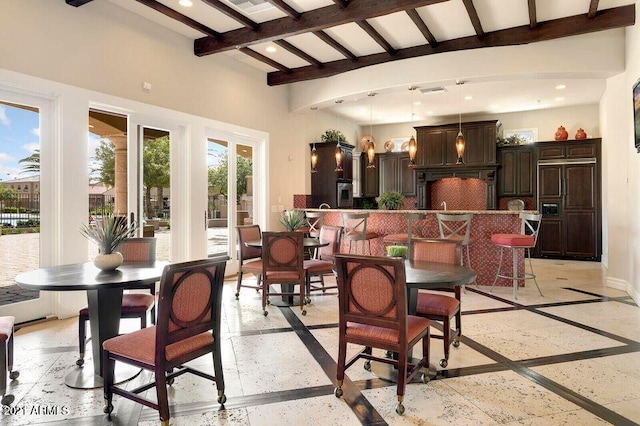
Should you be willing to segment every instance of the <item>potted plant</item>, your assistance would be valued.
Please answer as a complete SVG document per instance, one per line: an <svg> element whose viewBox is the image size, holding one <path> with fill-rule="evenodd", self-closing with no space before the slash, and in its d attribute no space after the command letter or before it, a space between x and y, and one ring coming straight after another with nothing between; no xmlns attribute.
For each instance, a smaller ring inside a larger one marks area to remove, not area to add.
<svg viewBox="0 0 640 426"><path fill-rule="evenodd" d="M100 220L96 220L94 225L82 224L80 228L80 233L90 241L98 245L100 252L94 260L94 265L104 271L113 270L122 264L123 258L121 254L115 250L126 239L134 236L138 225L134 222L128 225L126 216L115 216L113 213L109 213Z"/></svg>
<svg viewBox="0 0 640 426"><path fill-rule="evenodd" d="M321 141L324 142L335 142L333 143L341 142L345 142L346 144L346 138L342 132L338 130L330 129L329 128L321 137Z"/></svg>
<svg viewBox="0 0 640 426"><path fill-rule="evenodd" d="M300 210L284 210L278 219L281 224L289 231L294 231L308 224L304 213Z"/></svg>
<svg viewBox="0 0 640 426"><path fill-rule="evenodd" d="M383 208L389 210L397 210L403 204L404 200L404 196L398 192L394 191L388 191L384 193L379 197L378 204L379 208Z"/></svg>
<svg viewBox="0 0 640 426"><path fill-rule="evenodd" d="M397 245L393 245L391 246L387 246L386 249L387 255L390 257L406 257L407 252L409 247L405 246Z"/></svg>

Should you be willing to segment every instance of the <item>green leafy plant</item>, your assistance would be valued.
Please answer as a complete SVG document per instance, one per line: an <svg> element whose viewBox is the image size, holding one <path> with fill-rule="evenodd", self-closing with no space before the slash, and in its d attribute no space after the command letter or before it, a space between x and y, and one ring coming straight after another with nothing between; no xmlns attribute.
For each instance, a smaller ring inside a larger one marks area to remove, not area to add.
<svg viewBox="0 0 640 426"><path fill-rule="evenodd" d="M386 249L388 256L393 257L405 257L407 253L408 248L405 246L395 245L391 245L393 246L387 246Z"/></svg>
<svg viewBox="0 0 640 426"><path fill-rule="evenodd" d="M404 196L398 192L394 191L388 191L384 193L379 197L378 204L379 208L384 208L388 210L397 210L403 204L404 200Z"/></svg>
<svg viewBox="0 0 640 426"><path fill-rule="evenodd" d="M307 221L304 213L300 210L284 210L278 219L281 224L289 231L294 231L306 225Z"/></svg>
<svg viewBox="0 0 640 426"><path fill-rule="evenodd" d="M82 224L80 227L81 234L94 243L98 245L101 254L112 254L123 241L134 236L138 226L135 221L128 225L126 216L115 216L112 214L108 214L100 219L96 219L93 225Z"/></svg>
<svg viewBox="0 0 640 426"><path fill-rule="evenodd" d="M321 141L324 142L346 142L346 138L342 132L337 130L332 129L328 129L321 137Z"/></svg>

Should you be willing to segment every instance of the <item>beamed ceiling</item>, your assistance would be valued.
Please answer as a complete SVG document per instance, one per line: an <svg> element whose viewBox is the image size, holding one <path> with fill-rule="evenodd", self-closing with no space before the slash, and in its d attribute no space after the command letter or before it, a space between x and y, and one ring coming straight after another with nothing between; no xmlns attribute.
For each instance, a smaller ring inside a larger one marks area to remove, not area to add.
<svg viewBox="0 0 640 426"><path fill-rule="evenodd" d="M628 1L570 0L281 0L192 0L193 7L180 7L177 0L112 0L112 2L149 16L148 12L164 16L183 28L175 29L194 39L194 55L203 56L232 51L240 52L267 66L267 84L277 85L322 78L373 65L410 58L455 51L532 43L634 25L635 19L635 5ZM67 4L79 7L93 0L66 0ZM265 44L274 44L280 47L276 52L266 51ZM142 13L139 7L131 7L136 3L148 10Z"/></svg>

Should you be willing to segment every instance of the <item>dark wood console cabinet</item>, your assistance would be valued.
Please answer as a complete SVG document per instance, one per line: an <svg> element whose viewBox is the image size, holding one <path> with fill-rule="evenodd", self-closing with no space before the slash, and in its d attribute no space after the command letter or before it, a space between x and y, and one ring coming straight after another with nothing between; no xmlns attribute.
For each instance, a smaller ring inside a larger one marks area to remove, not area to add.
<svg viewBox="0 0 640 426"><path fill-rule="evenodd" d="M321 203L327 203L333 208L337 208L337 182L342 181L351 182L353 177L353 146L345 143L340 143L343 153L343 158L342 163L343 171L336 172L335 150L336 146L335 142L314 143L318 156L317 173L311 173L311 188L312 208L318 208ZM310 144L311 150L314 144Z"/></svg>

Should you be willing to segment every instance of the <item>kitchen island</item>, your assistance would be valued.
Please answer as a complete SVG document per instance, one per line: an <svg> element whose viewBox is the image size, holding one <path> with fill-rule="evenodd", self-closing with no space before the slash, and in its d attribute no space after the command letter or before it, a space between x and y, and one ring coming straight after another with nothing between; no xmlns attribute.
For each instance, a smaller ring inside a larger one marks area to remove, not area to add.
<svg viewBox="0 0 640 426"><path fill-rule="evenodd" d="M490 286L493 282L499 263L499 248L491 242L491 235L498 233L520 233L519 211L498 210L464 211L447 210L446 214L453 214L474 213L471 228L471 239L475 241L470 246L471 268L478 273L477 285ZM360 210L338 209L303 209L307 211L318 211L325 212L324 224L342 226L342 213L349 212L370 213L367 223L367 231L376 232L380 237L371 241L371 255L382 256L386 255L383 239L384 235L400 233L406 233L408 224L406 213L414 212L426 214L426 219L414 223L414 233L419 232L421 237L430 238L440 238L436 213L443 213L443 210ZM505 255L505 269L511 270L511 253ZM524 269L524 257L522 252L518 256L519 272ZM500 279L496 285L503 286L512 286L509 280ZM343 240L341 252L349 252L349 243ZM356 252L353 246L351 252ZM519 286L525 283L521 280ZM369 250L364 250L367 255Z"/></svg>

